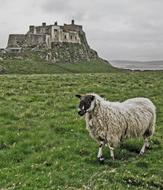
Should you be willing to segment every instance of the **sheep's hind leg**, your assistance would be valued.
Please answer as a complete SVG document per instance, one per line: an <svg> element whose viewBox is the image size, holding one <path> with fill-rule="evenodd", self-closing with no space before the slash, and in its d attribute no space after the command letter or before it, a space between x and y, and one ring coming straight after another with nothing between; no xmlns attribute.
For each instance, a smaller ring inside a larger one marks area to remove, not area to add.
<svg viewBox="0 0 163 190"><path fill-rule="evenodd" d="M144 143L141 149L139 154L142 155L144 154L146 147L147 149L150 145L149 142L147 138L145 138L144 141Z"/></svg>
<svg viewBox="0 0 163 190"><path fill-rule="evenodd" d="M104 145L104 143L105 142L101 141L99 147L99 149L97 157L101 164L102 163L104 162L104 158L102 153L102 149Z"/></svg>

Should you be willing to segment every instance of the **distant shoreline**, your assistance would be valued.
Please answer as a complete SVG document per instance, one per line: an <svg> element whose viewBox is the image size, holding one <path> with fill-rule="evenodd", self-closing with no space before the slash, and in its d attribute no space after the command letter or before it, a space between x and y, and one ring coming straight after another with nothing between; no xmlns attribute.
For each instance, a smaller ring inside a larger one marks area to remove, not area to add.
<svg viewBox="0 0 163 190"><path fill-rule="evenodd" d="M152 70L150 71L154 70L153 71L163 70L163 61L153 61L145 62L133 61L117 60L112 60L110 61L109 61L112 66L123 69L136 70L144 71L147 70Z"/></svg>

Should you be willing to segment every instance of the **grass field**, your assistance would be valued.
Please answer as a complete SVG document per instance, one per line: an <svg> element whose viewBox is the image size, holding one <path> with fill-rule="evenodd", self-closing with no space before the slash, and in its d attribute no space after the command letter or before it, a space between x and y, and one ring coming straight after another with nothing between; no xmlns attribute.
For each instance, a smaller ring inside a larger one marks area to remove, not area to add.
<svg viewBox="0 0 163 190"><path fill-rule="evenodd" d="M72 74L18 75L1 75L0 78L0 189L33 190L42 189L55 189L62 190L67 189L71 190L75 189L96 190L138 189L142 190L147 189L163 189L163 72L132 72L124 73L119 72L115 73L83 74ZM122 101L129 98L137 96L142 96L150 98L156 105L157 109L157 122L156 131L151 144L151 148L146 152L144 156L139 156L138 153L142 145L142 140L134 140L124 141L115 151L115 161L111 160L107 148L104 152L106 160L104 165L100 165L96 160L96 156L98 148L97 144L90 138L85 128L85 120L77 115L76 108L78 101L75 97L75 93L84 93L86 92L95 92L100 94L112 101Z"/></svg>
<svg viewBox="0 0 163 190"><path fill-rule="evenodd" d="M0 74L4 74L2 73L9 74L52 74L56 73L60 74L67 73L100 73L117 72L119 69L113 67L107 62L99 58L99 59L87 61L82 61L78 63L67 64L59 63L54 63L50 61L46 61L40 58L37 54L32 54L30 53L26 55L28 56L20 57L12 57L5 59L2 62L0 59Z"/></svg>

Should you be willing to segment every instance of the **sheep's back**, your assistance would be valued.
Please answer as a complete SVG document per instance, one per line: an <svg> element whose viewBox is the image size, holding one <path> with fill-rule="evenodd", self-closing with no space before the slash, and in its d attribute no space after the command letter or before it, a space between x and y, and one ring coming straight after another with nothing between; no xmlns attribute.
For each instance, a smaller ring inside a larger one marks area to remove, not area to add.
<svg viewBox="0 0 163 190"><path fill-rule="evenodd" d="M146 131L150 129L148 128L154 127L151 125L154 125L155 121L155 107L154 105L149 99L145 98L132 98L134 99L129 99L124 102L121 103L120 110L123 110L123 115L125 119L126 123L126 130L124 136L126 138L136 137L143 136ZM150 130L152 130L151 128Z"/></svg>

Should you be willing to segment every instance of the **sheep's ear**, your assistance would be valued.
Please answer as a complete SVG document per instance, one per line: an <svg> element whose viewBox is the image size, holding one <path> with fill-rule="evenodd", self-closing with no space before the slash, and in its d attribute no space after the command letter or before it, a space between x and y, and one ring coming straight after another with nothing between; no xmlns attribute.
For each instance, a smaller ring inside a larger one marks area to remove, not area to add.
<svg viewBox="0 0 163 190"><path fill-rule="evenodd" d="M95 98L95 96L91 95L91 100L92 102Z"/></svg>
<svg viewBox="0 0 163 190"><path fill-rule="evenodd" d="M100 94L100 95L103 99L105 96L106 95Z"/></svg>
<svg viewBox="0 0 163 190"><path fill-rule="evenodd" d="M82 96L78 94L74 96L78 97L77 98L81 99Z"/></svg>

